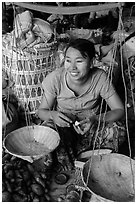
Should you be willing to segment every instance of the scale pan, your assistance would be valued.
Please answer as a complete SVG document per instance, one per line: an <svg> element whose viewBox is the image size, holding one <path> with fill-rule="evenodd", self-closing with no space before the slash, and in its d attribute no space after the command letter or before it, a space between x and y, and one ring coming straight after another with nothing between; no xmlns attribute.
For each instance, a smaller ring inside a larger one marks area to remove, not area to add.
<svg viewBox="0 0 137 204"><path fill-rule="evenodd" d="M82 178L85 185L90 191L94 196L95 194L99 201L104 201L129 202L133 202L135 198L134 186L135 178L135 161L127 156L120 154L114 153L109 154L95 155L94 155L85 163L82 172Z"/></svg>
<svg viewBox="0 0 137 204"><path fill-rule="evenodd" d="M43 126L36 125L34 126L26 126L13 131L6 136L3 142L3 145L7 152L17 157L21 158L30 162L34 162L32 161L40 158L45 155L47 155L51 152L56 149L56 148L59 144L60 140L59 134L54 130L52 128Z"/></svg>

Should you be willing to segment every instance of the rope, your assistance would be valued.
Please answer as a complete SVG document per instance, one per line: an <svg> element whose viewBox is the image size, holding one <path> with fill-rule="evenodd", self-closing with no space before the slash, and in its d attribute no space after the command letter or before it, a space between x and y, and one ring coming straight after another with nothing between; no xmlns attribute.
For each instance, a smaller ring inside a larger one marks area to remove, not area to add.
<svg viewBox="0 0 137 204"><path fill-rule="evenodd" d="M102 124L101 135L103 135L103 131L105 126L105 119L104 121L107 111L107 104L105 105L105 109L102 120L101 118L102 114L102 111L104 99L102 97L101 103L99 116L98 120L98 124L96 132L95 137L93 144L93 149L90 161L89 166L87 177L85 184L87 185L88 183L89 178L90 174L91 167L92 163L92 157L94 154L95 146L98 136L99 130L101 123L101 121L103 121ZM112 83L112 74L114 66L114 63L112 62L110 62L110 68L107 76L107 80L110 80L110 83ZM112 58L114 62L116 54L117 42L117 41L116 41L113 48L113 55L112 53L113 58ZM100 146L98 151L99 153L100 148ZM111 78L110 76L111 74Z"/></svg>
<svg viewBox="0 0 137 204"><path fill-rule="evenodd" d="M99 119L98 126L97 130L93 146L93 150L89 164L88 175L87 173L86 183L85 181L86 185L87 186L89 179L91 168L93 158L92 157L94 153L95 145L97 138L99 130L100 122L100 116ZM130 153L130 164L131 162L131 149L130 145L129 134L127 120L127 111L125 108L126 112L126 122L128 137L128 141ZM113 60L116 58L114 58L116 55L116 47L118 44L118 38L117 38L114 45L113 54ZM122 29L121 28L122 18L121 19L122 13L121 14L122 10L120 10L119 15L119 21L118 30ZM111 66L113 71L114 64L111 61L110 66L110 70L109 74L111 72L112 75L111 68ZM133 185L134 183L134 177L133 172L132 165L131 163L131 167L133 178L132 176L133 180ZM124 85L125 87L125 91L126 89L126 87L124 78L124 74L122 73ZM123 68L122 53L121 54L121 67ZM125 103L126 105L127 98L127 94L124 95L126 95L126 99ZM106 108L105 110L104 117L105 117L106 112ZM120 39L120 43L121 43L122 43L122 39ZM121 44L120 44L121 48L122 51L122 47ZM109 75L108 73L108 77L110 77ZM112 80L112 76L111 74L111 78ZM100 115L101 117L101 113L100 111ZM104 123L103 126L104 128ZM102 131L103 133L103 128ZM123 69L121 70L123 71Z"/></svg>
<svg viewBox="0 0 137 204"><path fill-rule="evenodd" d="M102 112L102 108L104 100L103 98L101 101L101 106L98 120L98 124L96 132L95 137L93 144L93 149L92 154L90 159L88 172L85 184L86 184L87 187L89 179L91 168L92 163L95 147L95 146L98 136L99 130L100 124L101 126L101 121L103 121L102 124L101 135L103 135L103 131L105 126L105 119L104 121L107 111L107 104L106 104L105 109L102 120L101 118ZM114 66L114 63L111 62L110 64L110 68L107 76L107 80L111 79L110 80L110 84L112 81L112 74ZM114 52L112 56L113 56L113 61L115 58L114 53L116 53L116 50L117 40L114 45L113 52ZM99 153L100 148L100 146L98 151ZM111 78L110 76L111 74Z"/></svg>
<svg viewBox="0 0 137 204"><path fill-rule="evenodd" d="M7 117L8 113L7 115L8 111L8 110L10 98L10 87L8 87L7 98L6 109L5 113ZM12 62L13 58L10 58L10 67L8 71L9 73L8 72L9 77L9 80L11 80L11 70ZM4 137L6 133L6 127L5 125L4 129L3 133L4 131ZM14 43L14 39L13 37L12 46ZM12 56L13 54L13 48L12 50ZM6 69L6 71L7 71L7 70Z"/></svg>
<svg viewBox="0 0 137 204"><path fill-rule="evenodd" d="M128 56L128 51L127 47L125 43L127 40L134 36L135 33L132 33L129 37L129 38L127 36L126 40L124 37L124 41L123 41L121 46L124 45L125 45L124 49L125 48L126 59L128 70L128 75L131 89L131 94L133 105L134 111L135 113L135 103L133 93L132 78L131 80L130 68ZM122 22L121 22L123 29L124 27L124 26ZM124 29L123 30L124 32Z"/></svg>
<svg viewBox="0 0 137 204"><path fill-rule="evenodd" d="M25 117L27 126L29 126L31 123L31 119L32 119L29 113L27 116L27 112L25 107L24 106ZM16 16L16 9L14 5L13 4L14 16L14 20ZM16 58L18 62L18 54L16 51ZM19 52L19 56L21 60L21 55L22 57L21 53L22 52ZM16 78L18 75L18 71L19 71L17 66L17 71ZM24 90L23 92L23 96L25 99L25 95ZM24 68L23 70L22 68L23 72L24 77L25 75ZM22 87L21 81L19 82L21 87ZM23 58L24 56L25 55L23 51L22 50L23 54ZM24 85L27 87L27 84ZM22 29L22 27L19 28ZM18 33L18 28L17 31ZM14 32L15 34L15 29ZM21 89L23 90L23 88ZM30 56L31 58L31 55Z"/></svg>
<svg viewBox="0 0 137 204"><path fill-rule="evenodd" d="M133 189L135 193L134 182L134 173L132 165L131 152L130 138L129 133L128 125L128 121L127 106L127 96L128 98L127 93L126 85L125 81L123 69L124 68L123 63L123 56L122 45L120 50L121 58L121 63L122 73L122 77L124 85L125 91L125 108L126 122L127 136L128 140L129 150L130 163L132 175ZM120 20L122 26L122 19L120 14ZM122 27L123 31L125 30L123 28L125 27ZM121 41L120 42L121 44Z"/></svg>
<svg viewBox="0 0 137 204"><path fill-rule="evenodd" d="M56 123L55 123L53 115L48 101L46 96L45 92L43 93L45 98L47 102L48 107L50 115L53 121L54 125L55 128L58 134L59 134L59 133Z"/></svg>
<svg viewBox="0 0 137 204"><path fill-rule="evenodd" d="M27 8L28 9L39 11L44 13L57 14L68 15L84 13L89 13L93 11L99 11L111 9L119 7L117 8L119 8L124 5L122 4L124 3L112 3L90 6L86 6L64 7L56 6L40 5L36 4L38 5L36 5L32 3L26 3L14 2L15 5Z"/></svg>

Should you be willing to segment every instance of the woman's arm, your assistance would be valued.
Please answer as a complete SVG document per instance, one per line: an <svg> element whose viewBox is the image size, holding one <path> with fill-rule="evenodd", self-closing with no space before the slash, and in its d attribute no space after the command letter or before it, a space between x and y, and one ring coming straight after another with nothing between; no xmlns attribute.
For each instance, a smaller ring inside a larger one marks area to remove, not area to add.
<svg viewBox="0 0 137 204"><path fill-rule="evenodd" d="M52 118L52 113L53 107L55 103L55 97L53 97L50 93L49 95L44 93L42 98L40 106L39 106L37 114L41 120L46 121Z"/></svg>
<svg viewBox="0 0 137 204"><path fill-rule="evenodd" d="M53 120L55 124L61 127L70 127L70 123L72 123L72 121L66 116L62 113L55 110L54 111L54 107L56 102L56 98L54 97L50 94L46 94L46 95L44 94L40 105L38 111L37 115L38 115L40 119L44 121L48 121L49 119Z"/></svg>
<svg viewBox="0 0 137 204"><path fill-rule="evenodd" d="M81 129L80 130L76 128L75 128L78 133L80 134L84 134L90 129L93 124L97 122L98 124L99 120L101 122L113 122L121 119L124 115L124 108L121 100L116 92L113 95L107 99L106 102L110 108L111 110L105 113L101 113L100 115L92 115L92 116L81 121L80 120L79 127L81 127Z"/></svg>
<svg viewBox="0 0 137 204"><path fill-rule="evenodd" d="M96 119L99 120L108 122L112 122L116 121L120 119L124 116L124 107L121 100L116 92L113 95L107 99L106 102L110 108L111 110L106 113L102 113L100 117L100 115L96 116Z"/></svg>

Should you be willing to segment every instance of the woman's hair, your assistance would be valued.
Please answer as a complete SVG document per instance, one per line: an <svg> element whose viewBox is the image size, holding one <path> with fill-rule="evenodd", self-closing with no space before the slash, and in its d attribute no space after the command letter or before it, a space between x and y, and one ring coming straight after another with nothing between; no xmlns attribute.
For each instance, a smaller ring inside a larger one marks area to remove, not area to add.
<svg viewBox="0 0 137 204"><path fill-rule="evenodd" d="M67 47L65 51L65 55L69 47L75 48L75 49L79 50L81 54L84 58L89 57L90 60L94 59L92 58L95 57L95 49L94 44L90 41L85 39L79 38L78 39L71 41Z"/></svg>

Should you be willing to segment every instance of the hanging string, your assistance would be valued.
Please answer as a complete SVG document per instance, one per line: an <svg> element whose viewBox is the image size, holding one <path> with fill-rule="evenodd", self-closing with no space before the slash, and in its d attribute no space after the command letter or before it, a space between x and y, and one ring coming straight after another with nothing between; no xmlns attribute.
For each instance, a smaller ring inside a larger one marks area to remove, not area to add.
<svg viewBox="0 0 137 204"><path fill-rule="evenodd" d="M102 118L102 116L103 104L105 100L102 98L100 108L98 123L97 131L96 131L97 133L96 134L97 136L100 128L101 122L102 120L102 128L100 132L101 132L101 135L103 135L103 131L105 126L105 119L107 111L107 103L105 106L105 110L103 116ZM109 83L109 80L111 84L112 82L112 75L114 67L114 61L116 57L117 41L115 41L112 52L112 61L111 61L109 66L109 70L107 74L107 79ZM95 148L94 146L93 149Z"/></svg>
<svg viewBox="0 0 137 204"><path fill-rule="evenodd" d="M99 112L98 126L96 132L94 141L93 146L93 151L90 159L88 172L85 184L86 184L87 187L89 179L91 168L94 152L95 147L98 136L100 124L101 124L101 120L103 120L102 131L101 130L103 136L103 130L105 126L105 118L107 111L107 105L106 103L105 111L103 117L103 119L101 119L102 111L102 107L104 98L103 100L102 98L100 113ZM116 39L114 45L112 53L112 61L110 63L110 67L107 77L108 77L108 81L109 79L111 84L112 82L112 75L114 67L114 61L116 57L117 46L118 44L118 39ZM120 29L120 20L119 23L117 31L121 30Z"/></svg>
<svg viewBox="0 0 137 204"><path fill-rule="evenodd" d="M123 60L123 49L121 45L120 47L121 61L121 65L122 77L124 86L125 94L125 109L126 123L127 134L128 138L129 150L129 155L131 158L131 149L130 140L129 137L130 139L129 135L128 124L128 120L127 105L127 100L128 98L127 93L127 89L124 75L124 71ZM120 17L120 21L122 22L121 15ZM121 39L120 41L120 46L121 44ZM123 30L124 32L124 28L122 28Z"/></svg>
<svg viewBox="0 0 137 204"><path fill-rule="evenodd" d="M26 65L21 63L22 57L23 55L23 60L24 62L26 58L25 53L26 52L22 52L24 51L19 49L17 50L16 51L16 58L17 62L19 61L20 61L21 69L22 72L23 70L23 75L21 76L24 76L25 79L25 75L24 66ZM23 102L24 111L26 124L28 126L30 126L32 119L31 114L28 114L25 107L25 103ZM25 98L24 87L22 86L21 79L19 82L22 90L23 96L23 98ZM16 9L14 3L13 5L14 15L14 20L16 17L16 13L17 15ZM16 80L19 75L19 70L18 68L19 64L17 63L16 78ZM25 86L26 89L28 87L26 83ZM22 27L20 26L20 30L22 31ZM17 28L17 32L19 35L19 31ZM27 99L27 105L29 100L30 99ZM15 34L15 28L14 30L14 36ZM19 26L20 24L21 25L21 22L19 22ZM13 21L16 23L17 23L17 21ZM18 21L20 20L18 17ZM31 56L30 54L30 58L31 60ZM25 59L24 57L25 55Z"/></svg>
<svg viewBox="0 0 137 204"><path fill-rule="evenodd" d="M128 71L129 83L130 81L131 94L132 100L134 111L135 113L135 102L133 92L132 78L130 72L130 66L128 56L128 50L126 44L126 39L124 34L124 39L122 45L124 44L123 50L124 49L125 50L126 58L127 67ZM123 35L124 33L124 26L121 18L121 25L123 29Z"/></svg>
<svg viewBox="0 0 137 204"><path fill-rule="evenodd" d="M10 87L6 88L8 91L6 94L6 108L5 115L6 113L6 118L8 118L9 102L10 98ZM7 135L6 134L6 130L7 128L5 124L3 131L3 136ZM5 105L4 108L5 110Z"/></svg>
<svg viewBox="0 0 137 204"><path fill-rule="evenodd" d="M98 138L99 130L102 123L102 129L100 131L102 137L103 135L103 131L105 127L105 119L107 112L107 103L105 106L105 110L102 118L102 110L104 99L102 99L101 102L101 106L99 115L98 120L98 124L97 129L95 134L95 138L93 142L93 150L90 158L88 171L86 181L85 183L87 187L89 179L92 163L93 157L96 144L97 138ZM110 64L110 68L107 76L107 80L110 80L110 83L112 83L112 74L114 66L114 64L112 61ZM113 52L116 53L116 44L113 49ZM112 53L113 59L112 57L113 61L115 59L115 55L113 54ZM99 153L100 148L99 146L98 153ZM117 43L116 41L115 44Z"/></svg>
<svg viewBox="0 0 137 204"><path fill-rule="evenodd" d="M89 179L91 169L93 154L94 156L94 149L95 151L96 142L98 137L99 129L102 137L103 135L103 131L105 127L105 119L107 112L107 103L105 106L105 110L102 118L102 114L104 99L102 98L101 102L99 115L98 119L98 123L97 128L95 135L95 138L93 142L93 148L92 153L90 159L88 172L85 184L86 184L87 187ZM107 79L109 83L109 80L111 84L112 82L112 74L114 66L114 62L112 62L115 60L117 45L117 41L115 41L113 49L112 59L113 61L111 62L110 63L110 67L109 71L107 75ZM101 123L102 125L101 131L100 129ZM100 149L100 145L98 151L99 154Z"/></svg>
<svg viewBox="0 0 137 204"><path fill-rule="evenodd" d="M8 83L8 87L5 88L7 89L6 96L6 109L5 113L7 117L8 115L9 106L10 98L10 91L12 87L11 86L15 85L13 83L13 78L12 73L11 69L12 70L13 59L12 55L13 57L13 49L11 49L11 53L9 53L8 60L8 62L5 62L6 70L5 70L8 75L8 81L12 81L12 83L9 87L9 85ZM13 47L15 43L15 39L13 36L11 44L12 46ZM5 137L6 133L6 128L7 128L5 125L3 133ZM7 52L6 53L7 55Z"/></svg>
<svg viewBox="0 0 137 204"><path fill-rule="evenodd" d="M58 134L60 135L58 130L56 122L54 121L54 117L52 113L52 109L51 109L47 98L45 92L43 92L43 97L45 97L48 107L49 112L52 120L54 124L54 126Z"/></svg>
<svg viewBox="0 0 137 204"><path fill-rule="evenodd" d="M131 154L131 150L130 139L128 125L128 120L127 105L127 97L128 99L126 85L125 80L123 68L124 68L123 63L123 50L121 45L120 47L121 60L122 76L123 81L125 92L125 107L126 123L127 135L129 148L129 152L130 162L132 177L133 189L135 193L134 180L135 182L134 178L135 180L134 176L134 172L132 163ZM121 15L120 14L120 19L122 27L123 32L124 31L124 27L123 27ZM121 44L121 39L120 41L120 46Z"/></svg>
<svg viewBox="0 0 137 204"><path fill-rule="evenodd" d="M124 30L124 27L123 22L121 17L120 21L122 29L123 35L124 40L123 41L121 44L122 47L124 45L123 49L125 50L126 58L127 67L128 71L129 83L130 81L131 94L132 100L134 111L135 113L135 103L134 96L133 92L132 79L130 72L130 66L128 56L128 50L126 45L126 41L134 36L136 34L134 32L131 34L126 38ZM121 37L122 39L122 36L120 36Z"/></svg>
<svg viewBox="0 0 137 204"><path fill-rule="evenodd" d="M27 112L25 108L25 107L24 105L25 112L25 116L27 125L29 125L32 118L31 119L31 114L27 114ZM26 60L28 56L27 55L26 57L26 52L22 50L19 50L19 56L21 60L23 55L25 57L24 59ZM31 55L29 56L29 60L34 61L32 55L31 54L29 51L27 54ZM44 40L42 41L45 41L45 45L47 43L46 38L45 40L44 36L42 36L40 37ZM33 51L35 50L35 55L37 56L38 53L36 49L33 50ZM30 98L26 99L27 103L27 107L28 109L28 105L29 99ZM24 69L22 69L24 76L24 77L26 76L25 73ZM37 66L35 62L34 62L34 70ZM23 88L23 86L22 85L20 81L20 87L21 85L22 87L22 91L23 89L24 91L24 86ZM23 96L25 100L25 92L23 91L23 95ZM14 13L16 13L15 9L15 5L14 8ZM25 89L26 88L28 87L27 86L26 82L25 85L26 86ZM20 27L20 30L22 30L22 27ZM19 26L21 23L22 22L19 22ZM20 21L19 17L18 20L19 21ZM27 80L26 77L25 80ZM17 31L18 33L18 28ZM30 73L30 68L29 71ZM15 19L15 16L14 17ZM17 56L18 58L18 55Z"/></svg>

